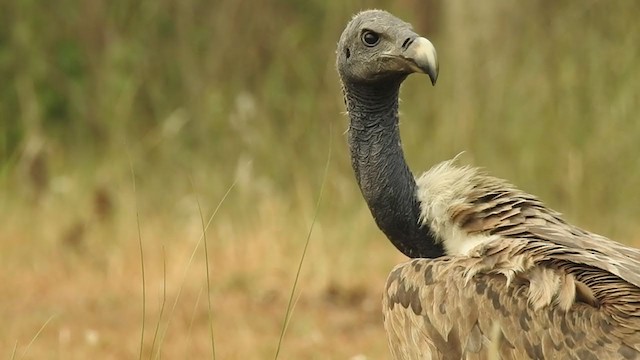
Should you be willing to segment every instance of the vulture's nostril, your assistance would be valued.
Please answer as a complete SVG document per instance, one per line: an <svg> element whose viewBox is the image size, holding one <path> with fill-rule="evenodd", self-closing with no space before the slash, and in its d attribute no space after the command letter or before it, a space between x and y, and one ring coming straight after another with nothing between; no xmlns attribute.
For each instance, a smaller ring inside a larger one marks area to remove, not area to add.
<svg viewBox="0 0 640 360"><path fill-rule="evenodd" d="M402 45L402 49L405 50L412 44L415 38L408 38L406 39L405 39Z"/></svg>

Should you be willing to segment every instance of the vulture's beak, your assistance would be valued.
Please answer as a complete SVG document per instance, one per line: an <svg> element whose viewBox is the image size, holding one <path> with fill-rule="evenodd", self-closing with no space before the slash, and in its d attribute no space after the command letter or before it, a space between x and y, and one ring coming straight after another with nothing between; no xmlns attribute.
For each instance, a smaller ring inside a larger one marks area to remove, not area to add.
<svg viewBox="0 0 640 360"><path fill-rule="evenodd" d="M423 73L429 76L433 85L437 82L439 67L435 48L429 40L423 37L415 37L406 47L401 56L405 59L409 61L411 66L414 71Z"/></svg>

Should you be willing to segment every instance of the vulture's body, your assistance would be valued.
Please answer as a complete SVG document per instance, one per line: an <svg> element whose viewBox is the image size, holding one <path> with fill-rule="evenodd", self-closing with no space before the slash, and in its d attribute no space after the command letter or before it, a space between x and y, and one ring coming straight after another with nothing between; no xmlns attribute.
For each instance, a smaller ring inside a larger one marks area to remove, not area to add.
<svg viewBox="0 0 640 360"><path fill-rule="evenodd" d="M393 357L397 359L433 358L438 359L636 359L640 351L640 269L640 251L566 224L558 214L533 197L500 180L479 173L476 169L455 167L451 162L445 162L424 174L417 182L422 191L417 194L424 205L422 215L438 239L443 239L449 256L432 259L416 259L395 268L389 277L384 294L383 311Z"/></svg>
<svg viewBox="0 0 640 360"><path fill-rule="evenodd" d="M397 248L414 260L396 267L389 276L383 296L384 321L393 359L640 359L640 251L570 225L533 196L519 190L505 181L487 175L474 168L456 166L451 160L437 165L416 180L407 167L401 148L398 126L398 91L403 80L413 72L427 73L434 84L438 73L436 53L430 42L414 33L410 25L383 11L366 11L355 16L344 31L338 44L337 63L350 119L349 142L353 166L359 186L377 224Z"/></svg>

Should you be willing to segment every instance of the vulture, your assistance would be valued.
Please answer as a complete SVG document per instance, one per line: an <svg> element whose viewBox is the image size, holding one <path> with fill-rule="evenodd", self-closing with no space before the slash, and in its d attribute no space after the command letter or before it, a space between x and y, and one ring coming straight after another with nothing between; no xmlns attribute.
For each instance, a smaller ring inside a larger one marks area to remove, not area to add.
<svg viewBox="0 0 640 360"><path fill-rule="evenodd" d="M412 259L395 267L388 277L383 296L384 325L393 359L640 359L640 251L569 224L556 212L531 195L476 168L458 165L452 160L440 163L418 177L413 176L405 160L400 140L398 106L400 85L412 73L427 74L434 86L439 72L436 50L429 40L416 34L411 25L385 11L369 9L354 16L343 31L337 46L337 67L349 120L348 141L352 165L359 187L377 225L397 249Z"/></svg>

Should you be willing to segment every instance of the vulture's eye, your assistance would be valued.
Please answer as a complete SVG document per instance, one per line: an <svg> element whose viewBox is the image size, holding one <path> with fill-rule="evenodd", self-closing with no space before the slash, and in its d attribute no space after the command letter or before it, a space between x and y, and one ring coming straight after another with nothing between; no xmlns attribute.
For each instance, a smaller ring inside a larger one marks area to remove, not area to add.
<svg viewBox="0 0 640 360"><path fill-rule="evenodd" d="M365 45L369 47L373 47L379 43L380 38L378 34L372 31L366 30L368 31L363 32L362 36L362 40Z"/></svg>

